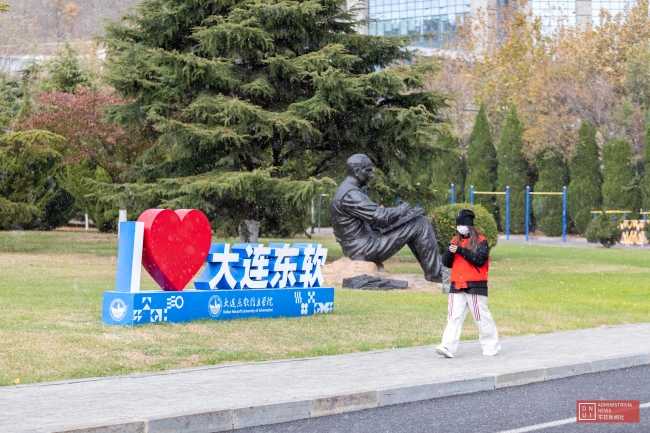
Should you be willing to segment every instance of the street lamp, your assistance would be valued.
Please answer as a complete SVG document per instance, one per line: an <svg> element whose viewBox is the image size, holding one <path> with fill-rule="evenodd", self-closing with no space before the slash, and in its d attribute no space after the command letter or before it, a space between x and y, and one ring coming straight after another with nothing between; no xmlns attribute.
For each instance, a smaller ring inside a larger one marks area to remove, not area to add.
<svg viewBox="0 0 650 433"><path fill-rule="evenodd" d="M322 197L327 196L329 196L329 194L320 194L319 198L318 215L318 226L319 234L321 231L321 217L322 201Z"/></svg>

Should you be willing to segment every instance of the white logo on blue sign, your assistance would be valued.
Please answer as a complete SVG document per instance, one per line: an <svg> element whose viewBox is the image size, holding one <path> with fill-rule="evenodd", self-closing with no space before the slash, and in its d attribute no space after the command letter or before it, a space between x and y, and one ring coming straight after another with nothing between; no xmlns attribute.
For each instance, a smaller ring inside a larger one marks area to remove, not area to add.
<svg viewBox="0 0 650 433"><path fill-rule="evenodd" d="M221 298L217 295L213 295L209 300L208 305L209 312L212 317L217 317L221 314L222 308L222 302Z"/></svg>
<svg viewBox="0 0 650 433"><path fill-rule="evenodd" d="M111 302L110 307L110 314L112 318L116 321L121 321L125 317L127 308L125 303L121 298L116 298Z"/></svg>

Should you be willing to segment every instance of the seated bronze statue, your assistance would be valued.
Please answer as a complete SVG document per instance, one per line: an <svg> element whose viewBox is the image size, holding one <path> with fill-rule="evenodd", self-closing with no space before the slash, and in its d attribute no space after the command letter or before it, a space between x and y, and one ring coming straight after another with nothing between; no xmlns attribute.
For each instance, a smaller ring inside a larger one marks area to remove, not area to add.
<svg viewBox="0 0 650 433"><path fill-rule="evenodd" d="M331 219L335 238L342 248L344 255L352 260L369 261L381 266L383 262L398 252L404 245L408 245L424 271L425 279L429 281L440 281L441 269L441 261L434 232L430 222L419 210L412 210L408 203L403 203L396 208L383 208L369 199L362 190L373 177L372 161L365 155L357 153L348 159L346 165L348 176L339 187L332 200L331 207Z"/></svg>

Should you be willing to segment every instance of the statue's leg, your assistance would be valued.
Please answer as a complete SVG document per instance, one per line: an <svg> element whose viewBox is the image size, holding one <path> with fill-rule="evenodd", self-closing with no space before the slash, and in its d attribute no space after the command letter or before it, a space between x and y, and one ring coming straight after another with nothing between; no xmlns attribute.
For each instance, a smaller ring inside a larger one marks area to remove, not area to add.
<svg viewBox="0 0 650 433"><path fill-rule="evenodd" d="M431 225L426 217L421 216L387 233L380 235L380 238L374 242L373 250L369 252L366 260L378 263L382 263L398 252L404 245L408 245L411 250L423 269L426 279L430 281L435 280L441 274L441 261L435 236Z"/></svg>
<svg viewBox="0 0 650 433"><path fill-rule="evenodd" d="M438 280L441 275L441 258L439 253L437 241L431 224L427 217L421 216L410 222L411 228L411 232L407 244L420 264L424 271L425 277L428 281Z"/></svg>

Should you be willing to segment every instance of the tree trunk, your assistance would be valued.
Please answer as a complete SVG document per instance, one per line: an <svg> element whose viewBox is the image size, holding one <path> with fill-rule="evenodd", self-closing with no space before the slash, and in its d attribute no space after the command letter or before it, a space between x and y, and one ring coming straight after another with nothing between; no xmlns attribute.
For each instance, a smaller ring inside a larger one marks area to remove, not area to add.
<svg viewBox="0 0 650 433"><path fill-rule="evenodd" d="M239 241L243 243L256 243L258 242L260 222L256 220L242 220L239 224L238 230L239 236Z"/></svg>

